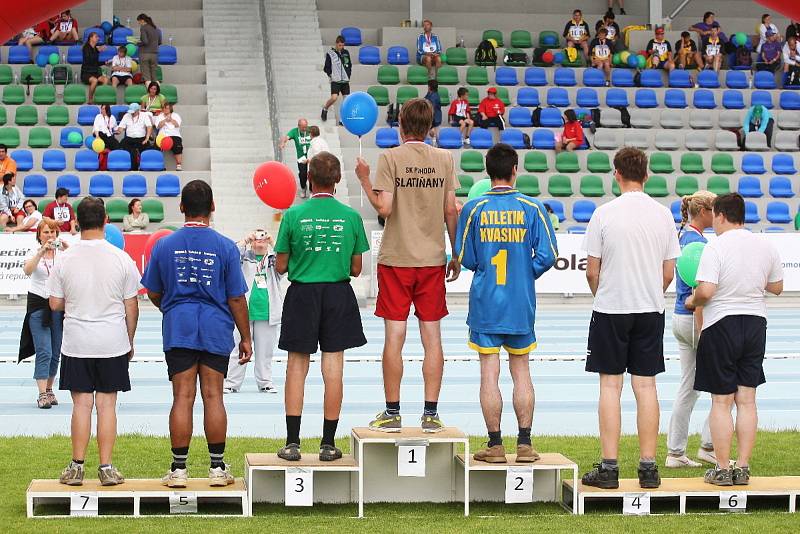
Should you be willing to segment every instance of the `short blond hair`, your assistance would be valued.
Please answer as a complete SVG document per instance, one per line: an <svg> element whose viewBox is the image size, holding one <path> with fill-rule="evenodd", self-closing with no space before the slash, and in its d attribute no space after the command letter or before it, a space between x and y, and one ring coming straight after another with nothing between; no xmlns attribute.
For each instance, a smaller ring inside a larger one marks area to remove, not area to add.
<svg viewBox="0 0 800 534"><path fill-rule="evenodd" d="M36 229L36 239L39 244L42 244L41 239L41 232L46 226L54 230L57 237L60 233L59 223L53 219L48 217L43 217L39 223Z"/></svg>

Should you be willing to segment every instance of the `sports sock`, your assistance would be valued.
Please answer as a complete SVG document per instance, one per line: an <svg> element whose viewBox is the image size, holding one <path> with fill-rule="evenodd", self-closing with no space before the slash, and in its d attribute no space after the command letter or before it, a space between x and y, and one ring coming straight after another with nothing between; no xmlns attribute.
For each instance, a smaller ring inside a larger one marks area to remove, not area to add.
<svg viewBox="0 0 800 534"><path fill-rule="evenodd" d="M72 463L79 465L83 465L84 464L84 460L80 460L72 459Z"/></svg>
<svg viewBox="0 0 800 534"><path fill-rule="evenodd" d="M437 411L438 401L424 401L424 408L423 415L428 416L436 416L438 412Z"/></svg>
<svg viewBox="0 0 800 534"><path fill-rule="evenodd" d="M607 470L618 470L619 468L617 459L602 459L601 462L601 468Z"/></svg>
<svg viewBox="0 0 800 534"><path fill-rule="evenodd" d="M532 445L531 438L531 428L529 427L527 428L519 427L518 431L518 435L517 444L520 445Z"/></svg>
<svg viewBox="0 0 800 534"><path fill-rule="evenodd" d="M400 401L391 402L387 401L386 404L386 414L392 416L400 415Z"/></svg>
<svg viewBox="0 0 800 534"><path fill-rule="evenodd" d="M187 446L185 447L174 447L171 449L173 457L173 460L171 466L171 470L173 471L177 469L187 469L186 464L188 456L189 447Z"/></svg>
<svg viewBox="0 0 800 534"><path fill-rule="evenodd" d="M323 436L321 441L321 445L326 445L335 446L334 440L339 420L337 419L334 420L324 419L323 426Z"/></svg>
<svg viewBox="0 0 800 534"><path fill-rule="evenodd" d="M651 469L655 467L655 459L653 458L640 458L639 463L639 467L642 468L647 469Z"/></svg>
<svg viewBox="0 0 800 534"><path fill-rule="evenodd" d="M293 443L299 445L300 441L299 435L300 431L301 421L301 416L291 416L287 415L285 419L286 419L287 434L286 445Z"/></svg>
<svg viewBox="0 0 800 534"><path fill-rule="evenodd" d="M492 447L496 445L502 445L501 431L488 431L489 438L488 447Z"/></svg>
<svg viewBox="0 0 800 534"><path fill-rule="evenodd" d="M216 468L218 467L223 469L225 468L224 459L225 441L220 443L208 444L208 448L210 457L210 464L211 468Z"/></svg>

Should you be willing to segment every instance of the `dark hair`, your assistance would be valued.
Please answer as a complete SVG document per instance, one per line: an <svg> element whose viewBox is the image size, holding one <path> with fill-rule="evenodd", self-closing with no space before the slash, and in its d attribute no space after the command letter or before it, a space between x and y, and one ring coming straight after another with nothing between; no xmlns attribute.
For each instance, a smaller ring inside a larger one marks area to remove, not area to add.
<svg viewBox="0 0 800 534"><path fill-rule="evenodd" d="M338 35L335 40L336 44L340 43L344 44L345 43L345 39L342 35Z"/></svg>
<svg viewBox="0 0 800 534"><path fill-rule="evenodd" d="M469 92L467 88L465 87L460 87L457 91L457 95L458 97L462 97L463 95L467 95Z"/></svg>
<svg viewBox="0 0 800 534"><path fill-rule="evenodd" d="M688 31L684 31L682 32L681 33L681 38L686 38L691 36L691 35Z"/></svg>
<svg viewBox="0 0 800 534"><path fill-rule="evenodd" d="M600 27L597 31L597 35L604 34L608 35L608 31L607 28L603 27Z"/></svg>
<svg viewBox="0 0 800 534"><path fill-rule="evenodd" d="M421 140L425 139L432 126L433 118L433 108L430 102L423 98L415 98L409 100L401 107L399 115L399 124L405 136L416 139Z"/></svg>
<svg viewBox="0 0 800 534"><path fill-rule="evenodd" d="M7 153L8 149L7 145L0 143L0 150L6 151Z"/></svg>
<svg viewBox="0 0 800 534"><path fill-rule="evenodd" d="M154 28L156 28L156 26L152 18L147 15L143 13L142 13L137 16L137 21L143 21Z"/></svg>
<svg viewBox="0 0 800 534"><path fill-rule="evenodd" d="M486 153L486 169L491 179L502 180L507 181L511 179L514 169L518 164L518 154L510 145L503 143L497 143Z"/></svg>
<svg viewBox="0 0 800 534"><path fill-rule="evenodd" d="M768 13L764 13L761 18L761 22L764 23L765 19L768 17L770 17L770 14Z"/></svg>
<svg viewBox="0 0 800 534"><path fill-rule="evenodd" d="M434 79L430 79L432 80L428 80L427 86L428 86L429 91L437 92L438 90L438 81Z"/></svg>
<svg viewBox="0 0 800 534"><path fill-rule="evenodd" d="M134 206L136 202L140 202L142 201L138 198L134 198L129 202L128 207L128 213L131 214L132 214L133 210L133 206Z"/></svg>
<svg viewBox="0 0 800 534"><path fill-rule="evenodd" d="M631 147L624 147L615 154L614 161L614 167L625 180L641 183L645 181L647 174L648 157L642 150Z"/></svg>
<svg viewBox="0 0 800 534"><path fill-rule="evenodd" d="M722 214L728 222L735 224L744 224L745 220L745 203L743 197L738 193L728 193L730 194L718 195L714 201L713 210L715 215Z"/></svg>
<svg viewBox="0 0 800 534"><path fill-rule="evenodd" d="M320 135L320 130L318 126L314 125L309 127L309 132L312 137L316 137Z"/></svg>
<svg viewBox="0 0 800 534"><path fill-rule="evenodd" d="M34 207L38 209L38 207L36 203L31 199L26 199L23 203L22 207L24 212L25 207L30 203L34 205Z"/></svg>
<svg viewBox="0 0 800 534"><path fill-rule="evenodd" d="M112 116L111 107L109 104L101 104L100 107L101 111L105 111L108 116Z"/></svg>
<svg viewBox="0 0 800 534"><path fill-rule="evenodd" d="M77 220L81 230L88 230L101 229L105 226L106 214L104 203L101 199L91 196L87 196L77 205Z"/></svg>
<svg viewBox="0 0 800 534"><path fill-rule="evenodd" d="M8 185L13 178L14 178L14 174L12 173L5 173L2 178L4 186Z"/></svg>
<svg viewBox="0 0 800 534"><path fill-rule="evenodd" d="M568 123L569 122L573 122L577 120L576 112L572 109L568 109L564 111L564 115L566 118Z"/></svg>
<svg viewBox="0 0 800 534"><path fill-rule="evenodd" d="M147 92L149 93L151 87L155 86L156 88L156 95L160 94L160 84L156 81L151 81L149 85L147 87Z"/></svg>
<svg viewBox="0 0 800 534"><path fill-rule="evenodd" d="M63 196L67 196L69 195L69 191L68 189L63 187L60 187L56 189L55 196L56 199Z"/></svg>
<svg viewBox="0 0 800 534"><path fill-rule="evenodd" d="M613 11L609 10L604 14L604 18L610 19L611 20L615 20L615 14Z"/></svg>
<svg viewBox="0 0 800 534"><path fill-rule="evenodd" d="M117 52L123 52L123 50L126 54L127 56L127 48L124 46L119 46L117 50L119 51Z"/></svg>
<svg viewBox="0 0 800 534"><path fill-rule="evenodd" d="M580 9L576 9L573 11L573 15L577 13L580 13L582 16L582 11Z"/></svg>
<svg viewBox="0 0 800 534"><path fill-rule="evenodd" d="M323 151L313 157L309 162L308 175L313 184L323 188L329 188L334 185L341 176L341 165L337 157L327 151Z"/></svg>
<svg viewBox="0 0 800 534"><path fill-rule="evenodd" d="M705 22L710 16L714 16L715 15L714 12L708 11L704 13L702 21Z"/></svg>
<svg viewBox="0 0 800 534"><path fill-rule="evenodd" d="M554 212L550 204L548 203L544 203L543 205L548 213L554 213Z"/></svg>
<svg viewBox="0 0 800 534"><path fill-rule="evenodd" d="M181 192L181 205L186 216L193 217L206 217L211 214L213 205L213 194L211 186L203 180L192 180L184 186Z"/></svg>
<svg viewBox="0 0 800 534"><path fill-rule="evenodd" d="M99 40L99 35L97 32L90 32L83 46L83 49L90 48L91 48L91 42L92 36L97 36L98 38ZM96 49L96 45L100 43L98 39L98 42L95 46Z"/></svg>

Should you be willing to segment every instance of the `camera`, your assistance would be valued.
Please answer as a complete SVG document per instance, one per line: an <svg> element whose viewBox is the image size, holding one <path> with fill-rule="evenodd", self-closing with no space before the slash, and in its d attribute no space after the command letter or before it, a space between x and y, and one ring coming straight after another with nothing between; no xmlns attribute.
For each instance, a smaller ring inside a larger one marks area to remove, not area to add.
<svg viewBox="0 0 800 534"><path fill-rule="evenodd" d="M264 231L262 230L254 232L254 236L255 240L259 240L260 241L266 239L267 235L268 234Z"/></svg>
<svg viewBox="0 0 800 534"><path fill-rule="evenodd" d="M61 249L62 247L62 242L60 238L59 239L55 239L51 244L51 247L54 249Z"/></svg>

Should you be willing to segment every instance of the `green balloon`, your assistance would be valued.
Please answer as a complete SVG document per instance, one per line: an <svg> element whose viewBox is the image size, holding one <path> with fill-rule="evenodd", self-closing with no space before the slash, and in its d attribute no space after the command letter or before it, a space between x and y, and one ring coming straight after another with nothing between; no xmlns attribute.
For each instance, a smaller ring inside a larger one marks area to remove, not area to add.
<svg viewBox="0 0 800 534"><path fill-rule="evenodd" d="M68 133L67 140L72 144L82 144L83 140L83 137L81 133L75 131Z"/></svg>
<svg viewBox="0 0 800 534"><path fill-rule="evenodd" d="M617 66L620 65L621 61L620 53L614 53L612 57L612 61L613 65Z"/></svg>
<svg viewBox="0 0 800 534"><path fill-rule="evenodd" d="M134 44L130 43L129 42L126 46L126 48L127 56L132 57L136 54L138 49L137 48Z"/></svg>
<svg viewBox="0 0 800 534"><path fill-rule="evenodd" d="M59 57L57 53L51 53L48 57L48 61L50 65L54 65L58 64L59 60Z"/></svg>
<svg viewBox="0 0 800 534"><path fill-rule="evenodd" d="M646 60L645 56L641 55L637 55L638 68L640 69L644 69L646 65Z"/></svg>
<svg viewBox="0 0 800 534"><path fill-rule="evenodd" d="M677 268L678 274L683 282L692 288L696 287L698 283L696 279L697 272L705 243L698 242L694 242L685 246L682 250L681 256L677 260Z"/></svg>
<svg viewBox="0 0 800 534"><path fill-rule="evenodd" d="M491 189L491 182L488 178L484 178L474 183L470 190L468 194L468 199L471 200L481 196Z"/></svg>
<svg viewBox="0 0 800 534"><path fill-rule="evenodd" d="M747 36L746 34L741 32L737 32L734 36L734 40L735 44L739 46L743 46L746 44L747 40Z"/></svg>

